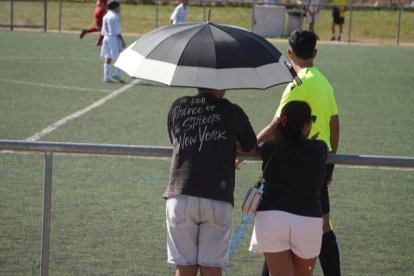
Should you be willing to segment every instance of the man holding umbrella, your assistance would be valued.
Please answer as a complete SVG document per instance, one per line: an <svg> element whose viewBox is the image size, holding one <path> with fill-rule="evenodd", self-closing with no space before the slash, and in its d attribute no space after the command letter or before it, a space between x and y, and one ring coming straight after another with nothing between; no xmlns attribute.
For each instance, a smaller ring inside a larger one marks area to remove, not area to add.
<svg viewBox="0 0 414 276"><path fill-rule="evenodd" d="M160 27L143 36L122 52L115 65L132 77L153 81L176 87L189 87L198 88L198 95L178 98L172 105L168 115L168 131L173 150L169 184L165 192L168 245L168 262L176 264L176 275L196 275L199 269L202 275L221 275L221 269L228 264L234 198L236 150L246 153L256 149L256 136L246 115L240 107L223 98L227 89L266 89L278 84L290 82L295 77L281 53L266 39L242 28L209 22L195 23L188 22Z"/></svg>
<svg viewBox="0 0 414 276"><path fill-rule="evenodd" d="M170 140L173 145L173 152L169 184L164 194L166 200L167 242L168 262L176 265L176 276L189 275L197 275L198 269L202 275L221 275L221 269L226 267L228 261L232 227L232 218L234 202L236 145L239 152L246 153L256 149L256 137L248 118L240 107L223 98L226 91L210 89L198 88L198 95L181 97L172 104L168 117L168 131Z"/></svg>

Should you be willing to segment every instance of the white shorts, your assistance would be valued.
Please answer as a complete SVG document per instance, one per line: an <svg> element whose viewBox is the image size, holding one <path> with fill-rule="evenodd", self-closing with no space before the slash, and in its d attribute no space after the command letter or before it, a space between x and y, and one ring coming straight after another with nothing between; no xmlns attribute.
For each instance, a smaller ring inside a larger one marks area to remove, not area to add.
<svg viewBox="0 0 414 276"><path fill-rule="evenodd" d="M100 56L105 59L110 59L114 60L118 58L122 50L122 43L118 36L105 36L102 44Z"/></svg>
<svg viewBox="0 0 414 276"><path fill-rule="evenodd" d="M168 198L166 205L167 241L168 262L178 265L194 265L196 264L209 267L219 267L224 268L228 265L230 243L232 228L232 220L233 206L227 202L183 195Z"/></svg>
<svg viewBox="0 0 414 276"><path fill-rule="evenodd" d="M258 211L256 214L254 227L249 250L258 253L263 253L280 252L290 250L296 255L304 259L309 259L319 256L321 247L323 230L323 218L301 216L281 211Z"/></svg>

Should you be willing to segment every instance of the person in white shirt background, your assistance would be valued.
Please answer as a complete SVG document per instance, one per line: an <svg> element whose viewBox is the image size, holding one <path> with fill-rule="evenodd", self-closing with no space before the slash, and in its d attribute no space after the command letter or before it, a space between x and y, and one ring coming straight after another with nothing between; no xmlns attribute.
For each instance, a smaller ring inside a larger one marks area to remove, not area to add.
<svg viewBox="0 0 414 276"><path fill-rule="evenodd" d="M120 4L120 3L116 1L112 1L107 5L108 11L103 19L103 23L101 33L104 37L102 46L101 51L101 57L105 59L104 66L104 77L103 81L108 83L113 82L111 78L112 64L112 60L116 60L124 47L125 49L125 42L121 34ZM120 82L124 82L122 78L120 69L116 68L112 77Z"/></svg>
<svg viewBox="0 0 414 276"><path fill-rule="evenodd" d="M187 13L188 9L187 8L188 4L188 0L181 0L181 4L177 5L170 17L170 24L175 24L182 23L186 21Z"/></svg>
<svg viewBox="0 0 414 276"><path fill-rule="evenodd" d="M314 24L319 21L320 17L319 14L320 10L319 6L320 0L307 0L306 5L304 8L305 12L305 15L310 28L307 28L315 33Z"/></svg>

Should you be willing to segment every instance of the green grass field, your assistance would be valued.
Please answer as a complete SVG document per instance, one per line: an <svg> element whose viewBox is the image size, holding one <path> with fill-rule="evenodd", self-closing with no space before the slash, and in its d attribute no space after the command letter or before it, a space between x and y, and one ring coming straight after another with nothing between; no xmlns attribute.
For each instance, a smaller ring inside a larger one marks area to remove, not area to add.
<svg viewBox="0 0 414 276"><path fill-rule="evenodd" d="M55 154L53 160L53 182L50 263L50 275L173 275L174 268L166 262L166 246L163 192L168 182L169 159L159 159L68 154ZM0 32L0 119L0 139L24 140L57 121L86 107L125 85L102 83L102 61L92 35L80 41L77 34ZM414 156L413 78L414 48L401 46L359 46L343 44L320 44L316 64L327 76L334 86L340 111L341 131L339 153L397 156ZM414 219L412 215L414 190L414 174L412 169L337 166L330 191L333 223L342 248L342 275L414 275ZM166 130L166 115L173 100L182 95L196 93L193 89L170 88L141 82L98 107L43 136L38 140L47 141L169 146ZM42 200L43 154L1 152L0 158L0 275L38 275L39 266ZM246 111L257 133L272 119L283 89L282 85L265 91L245 90L228 92L226 96ZM252 226L251 222L241 244L232 255L231 264L224 275L259 275L263 258L247 251ZM236 175L236 198L240 199L243 192L258 178L260 163L248 161ZM241 220L240 200L235 201L234 228L236 232ZM275 44L284 54L287 46L284 40ZM314 275L323 275L318 265ZM129 36L126 41L130 43L137 37Z"/></svg>

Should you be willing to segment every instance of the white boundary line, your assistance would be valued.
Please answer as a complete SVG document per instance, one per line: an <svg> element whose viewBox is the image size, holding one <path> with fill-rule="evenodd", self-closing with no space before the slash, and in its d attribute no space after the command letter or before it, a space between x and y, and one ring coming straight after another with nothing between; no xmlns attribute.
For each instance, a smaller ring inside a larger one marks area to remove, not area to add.
<svg viewBox="0 0 414 276"><path fill-rule="evenodd" d="M19 84L34 86L43 87L60 89L77 90L82 91L97 92L101 92L108 93L112 91L113 90L103 89L95 89L78 87L64 86L56 85L52 85L48 84L31 82L15 80L5 79L0 78L0 82L5 82Z"/></svg>
<svg viewBox="0 0 414 276"><path fill-rule="evenodd" d="M26 139L28 141L35 141L44 136L52 132L61 126L76 118L77 118L98 107L102 105L109 100L126 91L132 87L136 84L140 82L140 80L134 80L129 84L122 87L112 92L106 96L93 103L87 107L67 116L52 124L40 131L36 133L32 136Z"/></svg>

